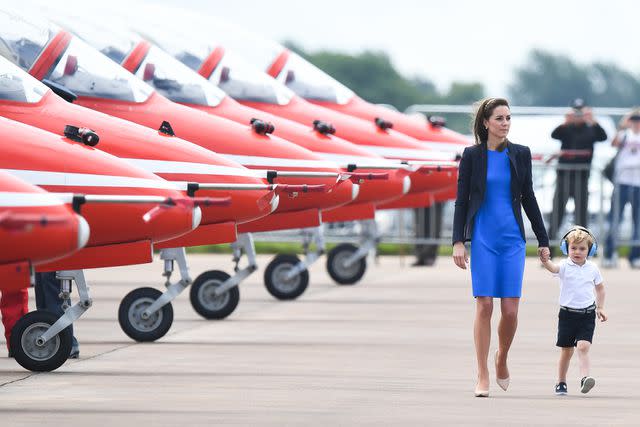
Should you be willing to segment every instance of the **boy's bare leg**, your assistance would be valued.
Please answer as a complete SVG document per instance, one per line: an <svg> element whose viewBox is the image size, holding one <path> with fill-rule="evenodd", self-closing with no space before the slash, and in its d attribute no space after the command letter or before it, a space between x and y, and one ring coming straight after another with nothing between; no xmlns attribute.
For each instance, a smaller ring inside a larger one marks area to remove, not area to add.
<svg viewBox="0 0 640 427"><path fill-rule="evenodd" d="M574 352L574 347L562 347L558 367L558 383L562 382L567 383L566 378L571 359Z"/></svg>
<svg viewBox="0 0 640 427"><path fill-rule="evenodd" d="M489 372L487 364L491 335L491 319L493 308L493 297L476 297L476 312L474 324L474 339L476 352L478 371L478 381L477 388L480 390L489 390Z"/></svg>
<svg viewBox="0 0 640 427"><path fill-rule="evenodd" d="M517 327L518 319L519 298L501 298L501 318L498 327L499 349L497 357L497 370L496 374L498 378L503 379L509 378L509 372L507 366L507 361L508 353L514 338Z"/></svg>
<svg viewBox="0 0 640 427"><path fill-rule="evenodd" d="M591 344L589 341L581 340L577 342L578 359L581 379L583 377L589 376L590 366L589 351Z"/></svg>

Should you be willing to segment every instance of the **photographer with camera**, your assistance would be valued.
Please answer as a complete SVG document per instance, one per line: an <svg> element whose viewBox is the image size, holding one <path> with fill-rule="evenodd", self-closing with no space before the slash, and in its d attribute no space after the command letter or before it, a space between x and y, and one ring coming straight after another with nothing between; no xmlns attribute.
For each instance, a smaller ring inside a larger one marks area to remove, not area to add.
<svg viewBox="0 0 640 427"><path fill-rule="evenodd" d="M617 267L617 237L625 206L630 203L632 216L632 241L640 241L640 110L634 110L624 116L620 123L620 130L613 140L612 145L618 148L618 153L615 158L612 174L614 189L611 199L611 207L608 215L609 231L606 238L602 266L606 268ZM640 246L632 244L629 254L629 261L632 268L640 268Z"/></svg>
<svg viewBox="0 0 640 427"><path fill-rule="evenodd" d="M588 184L594 144L607 139L607 134L594 118L591 110L582 99L578 98L571 103L571 110L565 115L565 122L557 127L551 134L552 138L561 140L561 147L557 168L557 179L549 230L549 237L554 238L562 224L568 199L573 198L575 206L573 223L588 226Z"/></svg>

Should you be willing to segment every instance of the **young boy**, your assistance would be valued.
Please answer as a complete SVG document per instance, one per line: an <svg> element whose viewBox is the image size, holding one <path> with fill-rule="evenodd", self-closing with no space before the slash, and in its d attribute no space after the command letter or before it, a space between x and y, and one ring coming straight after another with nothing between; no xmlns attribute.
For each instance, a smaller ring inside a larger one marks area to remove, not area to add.
<svg viewBox="0 0 640 427"><path fill-rule="evenodd" d="M546 269L560 279L560 306L558 328L557 346L562 348L558 368L558 381L555 387L555 394L560 395L567 395L567 389L566 376L571 358L574 352L574 347L577 348L580 373L581 377L581 393L587 393L595 386L595 379L589 375L590 363L588 355L594 332L596 315L602 323L608 319L604 309L605 291L602 277L599 270L595 264L588 260L588 257L594 255L598 245L593 235L585 227L575 226L562 239L561 250L569 257L558 264L553 263L546 255L542 261Z"/></svg>

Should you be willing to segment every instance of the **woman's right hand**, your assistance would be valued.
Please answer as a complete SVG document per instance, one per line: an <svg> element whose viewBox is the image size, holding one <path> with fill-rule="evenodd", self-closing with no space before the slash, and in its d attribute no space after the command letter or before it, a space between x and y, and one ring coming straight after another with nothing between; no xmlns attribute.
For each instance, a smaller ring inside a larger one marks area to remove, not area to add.
<svg viewBox="0 0 640 427"><path fill-rule="evenodd" d="M463 242L456 242L453 246L453 259L455 264L462 269L467 269L468 259L468 255L465 246Z"/></svg>

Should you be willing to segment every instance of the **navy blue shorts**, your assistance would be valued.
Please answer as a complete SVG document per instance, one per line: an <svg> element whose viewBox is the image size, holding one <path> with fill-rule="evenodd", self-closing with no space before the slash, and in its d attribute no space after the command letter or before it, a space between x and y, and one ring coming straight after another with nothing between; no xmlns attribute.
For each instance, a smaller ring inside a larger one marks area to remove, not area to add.
<svg viewBox="0 0 640 427"><path fill-rule="evenodd" d="M575 347L578 341L583 340L591 343L594 335L596 314L595 310L588 313L576 313L560 309L558 317L558 333L556 346L561 347Z"/></svg>

